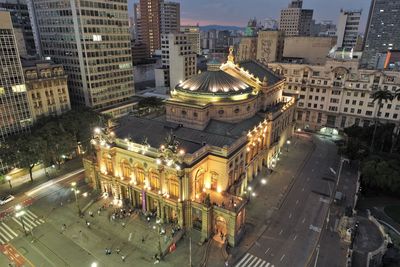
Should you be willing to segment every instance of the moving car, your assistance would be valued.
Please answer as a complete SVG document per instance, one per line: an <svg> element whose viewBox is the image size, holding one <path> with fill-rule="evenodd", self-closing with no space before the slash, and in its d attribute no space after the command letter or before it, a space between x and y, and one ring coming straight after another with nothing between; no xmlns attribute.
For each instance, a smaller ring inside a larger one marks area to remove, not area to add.
<svg viewBox="0 0 400 267"><path fill-rule="evenodd" d="M0 205L3 205L13 200L15 197L11 195L6 196L0 197Z"/></svg>

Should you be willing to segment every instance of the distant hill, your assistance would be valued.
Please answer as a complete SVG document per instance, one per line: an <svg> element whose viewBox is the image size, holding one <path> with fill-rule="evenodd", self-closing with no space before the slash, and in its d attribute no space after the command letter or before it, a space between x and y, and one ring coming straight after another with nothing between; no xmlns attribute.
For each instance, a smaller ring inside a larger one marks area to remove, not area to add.
<svg viewBox="0 0 400 267"><path fill-rule="evenodd" d="M244 30L244 28L243 27L233 26L216 25L207 25L205 26L200 26L200 30L204 31L208 31L212 29L221 30L227 30L231 31L240 30Z"/></svg>

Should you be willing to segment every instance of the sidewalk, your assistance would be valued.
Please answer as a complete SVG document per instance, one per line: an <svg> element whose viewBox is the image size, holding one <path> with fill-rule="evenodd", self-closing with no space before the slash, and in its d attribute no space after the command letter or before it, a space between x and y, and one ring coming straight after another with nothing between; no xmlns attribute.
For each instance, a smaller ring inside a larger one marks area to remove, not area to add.
<svg viewBox="0 0 400 267"><path fill-rule="evenodd" d="M285 197L290 190L298 174L313 151L314 146L309 135L303 135L298 138L294 136L288 152L284 149L275 169L272 173L268 175L265 169L253 180L250 185L257 196L251 198L249 203L246 208L247 215L246 218L246 232L238 247L232 248L228 250L229 256L229 266L233 266L251 247L257 240L262 233L267 229L270 222L275 211L280 209L284 201ZM207 266L225 266L225 260L219 250L215 249L211 249ZM262 184L260 179L266 179L266 183Z"/></svg>
<svg viewBox="0 0 400 267"><path fill-rule="evenodd" d="M37 170L33 172L33 182L31 182L29 173L21 176L17 178L12 178L11 183L12 187L11 189L8 182L6 181L0 185L0 195L7 194L13 194L13 195L29 190L42 183L52 179L83 167L82 159L78 157L68 161L61 165L61 168L59 169L51 167L47 167L46 169L49 174L47 178L44 168Z"/></svg>

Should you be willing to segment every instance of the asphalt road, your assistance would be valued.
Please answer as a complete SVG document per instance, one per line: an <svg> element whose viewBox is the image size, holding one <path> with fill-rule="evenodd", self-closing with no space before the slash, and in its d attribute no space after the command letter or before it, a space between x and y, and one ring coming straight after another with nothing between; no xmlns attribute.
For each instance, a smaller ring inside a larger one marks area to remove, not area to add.
<svg viewBox="0 0 400 267"><path fill-rule="evenodd" d="M250 249L234 266L239 267L306 266L310 259L316 245L328 211L329 203L329 196L334 187L334 177L329 168L337 170L338 164L338 158L335 144L328 139L320 136L312 136L315 145L315 149L305 163L281 207L276 211L270 224L263 234L257 240Z"/></svg>

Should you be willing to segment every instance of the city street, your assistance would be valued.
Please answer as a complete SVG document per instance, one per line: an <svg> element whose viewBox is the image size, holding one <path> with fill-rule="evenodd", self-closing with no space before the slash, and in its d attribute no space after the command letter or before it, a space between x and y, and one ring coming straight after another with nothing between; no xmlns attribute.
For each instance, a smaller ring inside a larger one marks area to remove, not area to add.
<svg viewBox="0 0 400 267"><path fill-rule="evenodd" d="M234 266L239 267L244 267L291 266L304 266L308 263L316 245L328 211L329 201L329 196L335 186L332 180L335 176L331 173L330 168L337 170L338 164L338 158L335 144L326 137L316 135L310 137L315 145L315 149L311 153L310 157L304 162L296 176L289 192L283 202L278 207L279 209L272 214L272 218L268 223L266 229L258 239L241 259L237 260Z"/></svg>

